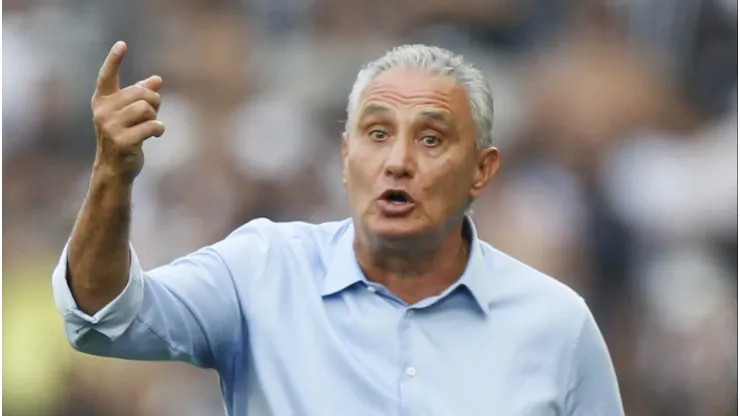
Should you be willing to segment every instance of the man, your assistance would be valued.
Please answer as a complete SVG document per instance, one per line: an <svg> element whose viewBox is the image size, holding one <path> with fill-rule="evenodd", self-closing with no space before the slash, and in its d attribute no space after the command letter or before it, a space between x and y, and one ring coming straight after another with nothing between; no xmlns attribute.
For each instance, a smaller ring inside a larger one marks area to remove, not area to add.
<svg viewBox="0 0 740 416"><path fill-rule="evenodd" d="M142 271L133 248L128 247L132 185L143 164L141 142L165 130L156 117L162 80L157 76L120 90L117 75L126 46L117 42L103 65L92 102L98 145L89 191L53 279L56 304L64 317L67 336L74 348L90 354L140 360L178 360L218 371L226 408L229 415L622 415L616 377L604 342L584 301L570 289L479 241L467 210L498 169L499 155L491 140L492 94L483 74L446 50L420 45L398 47L360 71L349 98L347 123L342 142L344 180L353 215L349 220L324 224L276 223L261 218L247 223L222 241L149 272Z"/></svg>

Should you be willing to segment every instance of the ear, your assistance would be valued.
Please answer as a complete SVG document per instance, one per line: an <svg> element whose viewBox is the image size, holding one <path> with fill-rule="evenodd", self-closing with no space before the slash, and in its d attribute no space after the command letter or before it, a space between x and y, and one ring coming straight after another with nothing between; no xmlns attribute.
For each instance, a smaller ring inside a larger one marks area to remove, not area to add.
<svg viewBox="0 0 740 416"><path fill-rule="evenodd" d="M342 183L346 185L347 177L346 175L347 171L347 165L348 147L349 143L348 142L348 137L346 133L342 133L342 150L341 148L342 155L342 171L343 179Z"/></svg>
<svg viewBox="0 0 740 416"><path fill-rule="evenodd" d="M480 149L478 152L478 162L476 167L474 179L470 194L472 198L478 198L491 179L497 171L500 165L500 158L498 149L494 147L490 147L488 148Z"/></svg>

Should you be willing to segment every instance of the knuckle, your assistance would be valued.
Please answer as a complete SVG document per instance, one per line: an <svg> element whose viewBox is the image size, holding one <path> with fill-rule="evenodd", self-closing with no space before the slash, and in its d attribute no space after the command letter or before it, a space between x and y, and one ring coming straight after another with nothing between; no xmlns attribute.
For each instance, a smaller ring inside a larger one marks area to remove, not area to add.
<svg viewBox="0 0 740 416"><path fill-rule="evenodd" d="M152 92L152 96L150 100L150 102L157 106L159 106L160 105L162 100L160 94L155 92Z"/></svg>
<svg viewBox="0 0 740 416"><path fill-rule="evenodd" d="M131 139L131 133L127 132L116 137L116 144L119 150L123 150L129 147Z"/></svg>
<svg viewBox="0 0 740 416"><path fill-rule="evenodd" d="M152 93L154 92L143 86L137 86L139 85L135 86L134 86L136 90L136 95L138 99L143 100L148 100Z"/></svg>
<svg viewBox="0 0 740 416"><path fill-rule="evenodd" d="M152 118L156 117L156 112L152 106L148 103L145 101L140 101L139 104L140 110L143 115L148 118Z"/></svg>
<svg viewBox="0 0 740 416"><path fill-rule="evenodd" d="M135 101L140 99L140 93L141 87L133 85L120 90L118 93L126 100Z"/></svg>
<svg viewBox="0 0 740 416"><path fill-rule="evenodd" d="M138 114L145 115L148 113L148 105L145 101L141 100L139 100L134 103L133 107L134 111Z"/></svg>
<svg viewBox="0 0 740 416"><path fill-rule="evenodd" d="M131 94L134 99L138 101L141 100L149 103L154 106L157 106L161 99L158 93L147 88L139 85L135 85L130 87L132 89Z"/></svg>
<svg viewBox="0 0 740 416"><path fill-rule="evenodd" d="M153 109L153 110L158 111L161 105L161 102L159 101L153 101L155 102L151 102L150 104Z"/></svg>
<svg viewBox="0 0 740 416"><path fill-rule="evenodd" d="M108 111L104 108L98 105L94 104L93 105L93 118L95 122L100 124L103 123L107 120L108 116Z"/></svg>
<svg viewBox="0 0 740 416"><path fill-rule="evenodd" d="M137 99L137 100L142 99L146 92L146 88L142 86L138 85L132 85L126 88L128 94L130 94Z"/></svg>
<svg viewBox="0 0 740 416"><path fill-rule="evenodd" d="M153 109L155 109L159 107L160 101L157 96L155 92L154 94L149 96L145 97L145 100L149 106Z"/></svg>
<svg viewBox="0 0 740 416"><path fill-rule="evenodd" d="M117 135L118 131L120 130L119 125L115 120L108 120L107 122L102 125L102 130L109 136L114 140Z"/></svg>
<svg viewBox="0 0 740 416"><path fill-rule="evenodd" d="M157 95L157 93L144 86L140 86L139 85L135 86L137 92L137 96L141 99L149 101L153 96Z"/></svg>

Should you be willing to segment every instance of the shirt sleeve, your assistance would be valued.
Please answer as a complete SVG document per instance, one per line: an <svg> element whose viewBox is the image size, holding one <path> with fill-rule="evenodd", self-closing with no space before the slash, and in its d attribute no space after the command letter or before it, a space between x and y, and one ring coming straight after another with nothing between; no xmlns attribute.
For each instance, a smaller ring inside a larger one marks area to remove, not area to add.
<svg viewBox="0 0 740 416"><path fill-rule="evenodd" d="M624 414L617 378L606 343L590 311L586 308L586 316L577 339L571 363L569 385L565 400L566 416L623 416Z"/></svg>
<svg viewBox="0 0 740 416"><path fill-rule="evenodd" d="M231 272L216 248L207 247L149 272L144 272L134 250L130 246L130 267L128 285L114 300L92 316L79 310L68 284L67 245L52 276L53 291L56 305L63 317L67 339L74 348L88 354L126 359L161 361L184 361L203 368L218 368L220 362L230 359L230 346L236 345L242 326L239 298Z"/></svg>

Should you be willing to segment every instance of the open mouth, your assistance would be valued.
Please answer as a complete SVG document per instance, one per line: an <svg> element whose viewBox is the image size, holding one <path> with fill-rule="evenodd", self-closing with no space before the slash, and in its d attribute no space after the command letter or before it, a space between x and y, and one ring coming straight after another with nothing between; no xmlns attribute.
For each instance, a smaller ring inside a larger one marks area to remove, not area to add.
<svg viewBox="0 0 740 416"><path fill-rule="evenodd" d="M406 191L400 190L387 190L382 194L380 199L395 205L401 205L415 202L413 199Z"/></svg>

